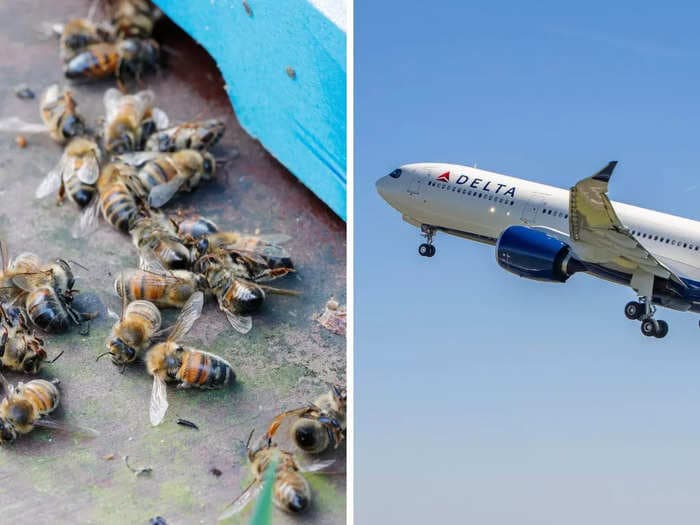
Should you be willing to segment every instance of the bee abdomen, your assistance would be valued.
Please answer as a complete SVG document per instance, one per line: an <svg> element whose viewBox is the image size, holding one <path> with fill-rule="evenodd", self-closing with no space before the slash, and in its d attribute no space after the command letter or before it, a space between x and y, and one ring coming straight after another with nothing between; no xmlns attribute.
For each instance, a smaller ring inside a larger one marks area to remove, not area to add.
<svg viewBox="0 0 700 525"><path fill-rule="evenodd" d="M132 220L137 213L136 204L130 193L119 185L112 185L102 196L101 203L104 217L112 225L123 232L127 234Z"/></svg>
<svg viewBox="0 0 700 525"><path fill-rule="evenodd" d="M46 332L65 332L69 327L69 320L64 308L60 301L53 290L47 287L35 290L28 295L26 299L26 307L28 315L34 324Z"/></svg>
<svg viewBox="0 0 700 525"><path fill-rule="evenodd" d="M96 191L96 186L84 183L76 176L71 176L65 182L66 190L69 198L82 208L86 206L91 200Z"/></svg>
<svg viewBox="0 0 700 525"><path fill-rule="evenodd" d="M310 488L306 479L301 475L295 472L286 472L279 475L274 486L274 500L277 506L290 512L297 513L301 512L309 506L310 500Z"/></svg>
<svg viewBox="0 0 700 525"><path fill-rule="evenodd" d="M111 75L115 72L119 58L111 46L104 46L97 44L72 58L65 67L65 77L72 79L84 77L91 78L103 78Z"/></svg>
<svg viewBox="0 0 700 525"><path fill-rule="evenodd" d="M56 385L48 381L42 379L38 379L27 382L22 388L22 392L24 396L35 408L40 415L45 415L50 413L57 408L60 398L60 394Z"/></svg>
<svg viewBox="0 0 700 525"><path fill-rule="evenodd" d="M125 312L125 317L132 315L138 316L146 320L151 326L153 330L158 330L161 325L161 315L159 309L151 302L143 300L138 300L130 303L128 305Z"/></svg>
<svg viewBox="0 0 700 525"><path fill-rule="evenodd" d="M262 289L253 283L249 283L238 280L234 280L231 285L226 291L224 295L225 300L233 307L236 313L243 315L254 313L260 309L264 299L264 293Z"/></svg>
<svg viewBox="0 0 700 525"><path fill-rule="evenodd" d="M226 385L232 375L234 380L236 378L228 364L215 356L201 352L195 351L191 351L185 354L178 376L178 380L203 388L218 388Z"/></svg>

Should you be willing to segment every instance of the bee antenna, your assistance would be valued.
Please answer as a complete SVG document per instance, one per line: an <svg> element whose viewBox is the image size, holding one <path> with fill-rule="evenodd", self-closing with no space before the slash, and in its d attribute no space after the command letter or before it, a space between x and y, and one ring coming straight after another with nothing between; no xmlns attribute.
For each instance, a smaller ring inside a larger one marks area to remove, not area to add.
<svg viewBox="0 0 700 525"><path fill-rule="evenodd" d="M72 265L74 265L86 271L89 271L89 269L76 261L72 259L69 259L68 262Z"/></svg>
<svg viewBox="0 0 700 525"><path fill-rule="evenodd" d="M53 363L63 355L64 351L61 351L57 356L50 361L49 361L46 363L51 364Z"/></svg>
<svg viewBox="0 0 700 525"><path fill-rule="evenodd" d="M251 430L251 431L246 442L246 449L249 449L250 443L252 439L255 430L254 426Z"/></svg>
<svg viewBox="0 0 700 525"><path fill-rule="evenodd" d="M113 352L109 351L107 351L97 356L96 361L97 361L101 358L106 355L114 355Z"/></svg>

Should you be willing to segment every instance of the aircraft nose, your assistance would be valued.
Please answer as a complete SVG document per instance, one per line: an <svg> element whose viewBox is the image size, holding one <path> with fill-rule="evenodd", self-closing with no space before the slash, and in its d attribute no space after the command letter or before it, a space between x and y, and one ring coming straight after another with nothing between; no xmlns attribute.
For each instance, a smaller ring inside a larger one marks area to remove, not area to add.
<svg viewBox="0 0 700 525"><path fill-rule="evenodd" d="M388 199L390 191L391 180L388 176L384 176L377 180L376 187L377 191L382 198L386 200Z"/></svg>
<svg viewBox="0 0 700 525"><path fill-rule="evenodd" d="M383 199L388 202L391 203L401 190L399 181L402 174L402 169L396 169L389 174L379 179L376 183L376 187L378 192Z"/></svg>

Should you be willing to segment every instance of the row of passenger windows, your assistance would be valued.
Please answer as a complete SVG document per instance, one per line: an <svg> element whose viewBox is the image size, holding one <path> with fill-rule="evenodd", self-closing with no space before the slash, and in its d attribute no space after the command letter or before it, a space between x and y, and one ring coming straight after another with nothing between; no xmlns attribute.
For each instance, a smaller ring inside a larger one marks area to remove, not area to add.
<svg viewBox="0 0 700 525"><path fill-rule="evenodd" d="M444 189L463 194L466 196L471 196L507 205L513 206L515 202L511 200L491 194L481 192L474 190L469 190L465 188L460 188L453 185L443 184L432 181L429 181L427 185L436 187L440 189Z"/></svg>
<svg viewBox="0 0 700 525"><path fill-rule="evenodd" d="M558 212L555 210L543 208L543 214L550 215L557 216L561 218L568 219L568 213Z"/></svg>
<svg viewBox="0 0 700 525"><path fill-rule="evenodd" d="M640 232L633 229L631 231L633 235L639 237L668 244L685 248L690 250L699 251L700 248L696 245L690 244L689 243L668 238L662 236L649 234L644 232Z"/></svg>

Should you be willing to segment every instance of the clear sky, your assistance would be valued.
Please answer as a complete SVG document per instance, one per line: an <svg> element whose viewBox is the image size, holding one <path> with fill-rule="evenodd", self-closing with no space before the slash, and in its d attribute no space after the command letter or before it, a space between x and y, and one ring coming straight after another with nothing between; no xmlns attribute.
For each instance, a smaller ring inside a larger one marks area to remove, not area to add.
<svg viewBox="0 0 700 525"><path fill-rule="evenodd" d="M697 524L700 519L700 316L660 309L657 318L668 320L671 328L666 340L643 338L638 323L626 320L622 309L634 292L580 273L565 284L544 284L519 278L498 267L492 247L442 235L436 237L437 255L430 260L416 255L420 237L375 191L375 180L403 163L427 161L455 162L567 188L615 159L620 162L611 182L610 198L700 220L700 10L694 3L586 2L445 1L423 2L355 0L355 275L356 523L469 523L481 525L606 524Z"/></svg>

